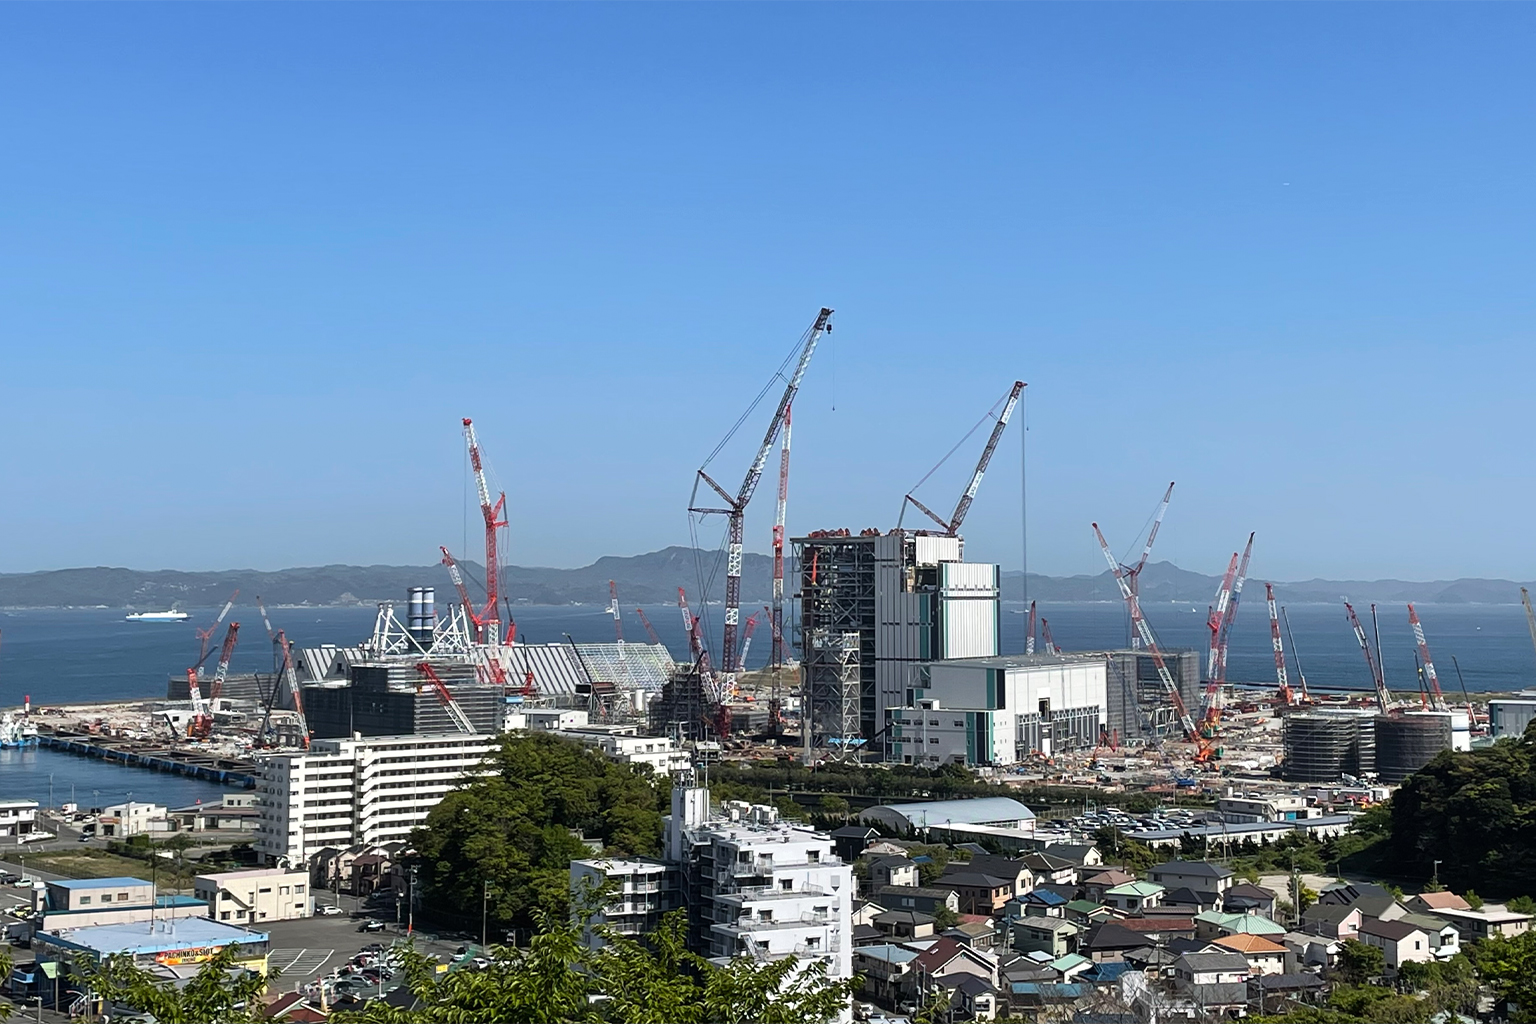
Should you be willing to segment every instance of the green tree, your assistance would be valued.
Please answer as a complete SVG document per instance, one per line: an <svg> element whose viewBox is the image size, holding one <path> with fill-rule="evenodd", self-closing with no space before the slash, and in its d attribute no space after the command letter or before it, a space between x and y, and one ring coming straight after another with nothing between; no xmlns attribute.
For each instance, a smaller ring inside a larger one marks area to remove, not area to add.
<svg viewBox="0 0 1536 1024"><path fill-rule="evenodd" d="M1518 913L1531 914L1536 914L1536 900L1527 895L1521 895L1509 900L1506 905L1510 910Z"/></svg>
<svg viewBox="0 0 1536 1024"><path fill-rule="evenodd" d="M0 944L0 977L9 979L12 970L13 964L9 949ZM10 1018L14 1011L14 1006L8 1002L0 1002L0 1020L5 1020Z"/></svg>
<svg viewBox="0 0 1536 1024"><path fill-rule="evenodd" d="M954 911L949 909L948 905L938 904L932 914L935 925L935 930L941 932L954 927L960 923L960 916Z"/></svg>
<svg viewBox="0 0 1536 1024"><path fill-rule="evenodd" d="M620 856L659 853L661 825L660 810L666 795L648 769L616 764L583 745L544 734L508 736L488 760L489 774L450 794L433 809L424 825L413 834L423 904L433 915L478 922L484 882L490 882L489 916L498 931L508 926L530 927L539 911L562 917L568 913L568 865L571 860L592 855L582 837L601 839L606 852Z"/></svg>
<svg viewBox="0 0 1536 1024"><path fill-rule="evenodd" d="M1518 1007L1510 1018L1517 1024L1536 1022L1536 933L1527 933L1510 938L1493 936L1467 948L1467 952L1483 982L1492 988L1499 997Z"/></svg>
<svg viewBox="0 0 1536 1024"><path fill-rule="evenodd" d="M1346 982L1353 985L1363 985L1372 979L1381 975L1385 970L1385 957L1382 949L1352 939L1344 941L1338 957L1338 971L1341 978Z"/></svg>
<svg viewBox="0 0 1536 1024"><path fill-rule="evenodd" d="M845 798L832 794L821 796L818 806L821 813L831 817L845 818L849 815L851 808L850 804Z"/></svg>
<svg viewBox="0 0 1536 1024"><path fill-rule="evenodd" d="M278 977L275 970L266 976L236 967L238 948L232 945L225 947L204 963L188 984L180 989L138 966L126 955L114 955L100 962L83 962L83 972L92 991L105 1000L130 1006L153 1017L162 1024L204 1024L213 1020L225 1024L244 1024L265 1019L262 997L270 980Z"/></svg>
<svg viewBox="0 0 1536 1024"><path fill-rule="evenodd" d="M686 921L681 912L673 912L644 940L608 933L605 947L594 952L581 944L579 927L549 916L540 916L540 929L527 949L492 948L490 968L437 975L434 962L410 948L403 954L407 983L420 1004L408 1010L375 1001L359 1011L338 1013L331 1018L339 1024L461 1024L490 1021L520 1024L787 1024L831 1021L848 1005L856 983L829 980L822 960L803 967L794 957L763 962L741 957L722 967L685 950Z"/></svg>
<svg viewBox="0 0 1536 1024"><path fill-rule="evenodd" d="M1485 900L1473 890L1469 888L1463 892L1463 898L1473 910L1479 910L1483 907Z"/></svg>

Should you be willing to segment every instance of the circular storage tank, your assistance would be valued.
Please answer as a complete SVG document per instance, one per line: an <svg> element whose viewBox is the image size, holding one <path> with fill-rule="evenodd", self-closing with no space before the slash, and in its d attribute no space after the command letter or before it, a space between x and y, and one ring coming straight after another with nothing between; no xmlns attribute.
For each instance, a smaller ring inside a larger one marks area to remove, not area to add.
<svg viewBox="0 0 1536 1024"><path fill-rule="evenodd" d="M1303 712L1288 714L1284 720L1283 746L1284 750L1283 777L1289 781L1326 783L1338 781L1341 775L1350 770L1354 761L1352 754L1356 748L1357 724L1351 717L1317 712Z"/></svg>
<svg viewBox="0 0 1536 1024"><path fill-rule="evenodd" d="M1429 763L1441 751L1452 747L1452 712L1421 712L1376 717L1376 758L1379 777L1385 783L1399 783Z"/></svg>

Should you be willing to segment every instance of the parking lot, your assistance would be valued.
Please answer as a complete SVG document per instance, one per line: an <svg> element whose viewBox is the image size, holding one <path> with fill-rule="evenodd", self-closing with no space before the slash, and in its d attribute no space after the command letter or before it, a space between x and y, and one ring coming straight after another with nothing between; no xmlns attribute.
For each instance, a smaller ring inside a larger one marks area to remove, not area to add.
<svg viewBox="0 0 1536 1024"><path fill-rule="evenodd" d="M363 948L378 943L386 946L410 938L418 950L429 955L442 955L446 963L455 959L455 951L464 943L457 939L444 939L418 932L408 937L391 922L383 932L365 932L357 930L365 919L346 916L332 916L273 922L264 926L270 935L271 954L269 964L282 972L274 987L279 990L292 990L296 984L327 974L346 963L349 958Z"/></svg>

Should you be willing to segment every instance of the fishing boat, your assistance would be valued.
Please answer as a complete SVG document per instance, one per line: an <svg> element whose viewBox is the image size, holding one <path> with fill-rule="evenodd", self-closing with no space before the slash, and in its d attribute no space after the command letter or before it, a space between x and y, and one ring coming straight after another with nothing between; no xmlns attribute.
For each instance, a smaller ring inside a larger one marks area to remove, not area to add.
<svg viewBox="0 0 1536 1024"><path fill-rule="evenodd" d="M38 746L38 732L36 726L24 718L19 720L14 718L8 711L0 719L0 749L18 749Z"/></svg>

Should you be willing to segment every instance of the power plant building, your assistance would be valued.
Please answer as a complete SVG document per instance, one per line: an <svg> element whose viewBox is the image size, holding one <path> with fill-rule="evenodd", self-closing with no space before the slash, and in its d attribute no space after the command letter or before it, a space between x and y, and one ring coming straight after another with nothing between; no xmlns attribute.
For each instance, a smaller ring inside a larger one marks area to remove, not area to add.
<svg viewBox="0 0 1536 1024"><path fill-rule="evenodd" d="M419 673L413 663L389 662L351 665L348 680L327 680L301 687L305 716L315 739L450 733L458 730L436 687ZM505 705L502 687L477 682L475 668L467 663L433 663L433 667L477 733L490 734L501 732Z"/></svg>
<svg viewBox="0 0 1536 1024"><path fill-rule="evenodd" d="M963 562L963 539L908 530L866 531L859 535L841 530L819 532L792 540L799 577L800 614L797 635L804 669L810 747L843 755L860 748L875 754L882 753L888 710L911 705L923 666L938 660L997 656L999 652L999 568L995 564Z"/></svg>
<svg viewBox="0 0 1536 1024"><path fill-rule="evenodd" d="M1061 751L1095 747L1105 729L1107 661L1096 655L1018 655L929 662L921 666L908 706L887 709L887 759L897 763L927 765L951 763L1001 766L1015 764L1034 754L1048 756Z"/></svg>
<svg viewBox="0 0 1536 1024"><path fill-rule="evenodd" d="M1129 649L1106 652L1103 656L1108 670L1105 705L1108 731L1118 735L1121 742L1140 740L1154 743L1163 739L1182 739L1182 727L1175 707L1157 670L1156 661L1148 651ZM1187 650L1162 651L1164 663L1175 682L1183 702L1192 715L1196 713L1203 695L1201 657L1198 652Z"/></svg>
<svg viewBox="0 0 1536 1024"><path fill-rule="evenodd" d="M1370 709L1329 709L1286 714L1283 720L1283 750L1282 775L1289 782L1336 783L1345 775L1358 777L1376 772L1376 715Z"/></svg>
<svg viewBox="0 0 1536 1024"><path fill-rule="evenodd" d="M1470 720L1466 711L1434 711L1422 710L1376 716L1376 740L1377 770L1380 780L1387 783L1399 783L1426 765L1443 750L1470 751Z"/></svg>

